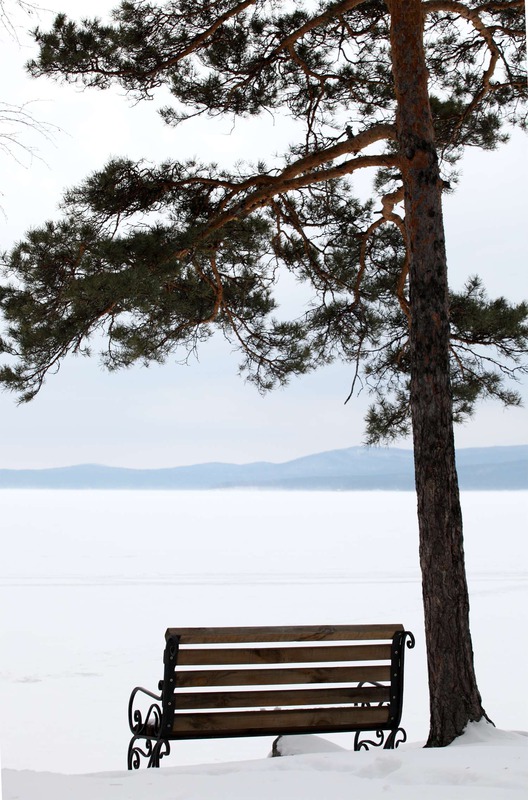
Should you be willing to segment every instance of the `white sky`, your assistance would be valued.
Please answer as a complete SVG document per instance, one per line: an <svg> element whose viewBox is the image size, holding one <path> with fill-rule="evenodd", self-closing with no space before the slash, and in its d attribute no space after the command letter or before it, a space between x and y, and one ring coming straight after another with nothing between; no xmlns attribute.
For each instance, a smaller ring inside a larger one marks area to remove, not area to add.
<svg viewBox="0 0 528 800"><path fill-rule="evenodd" d="M202 348L199 362L185 368L170 364L109 374L98 368L97 359L70 359L31 404L17 407L12 396L0 393L0 468L39 467L91 462L127 466L160 467L208 461L286 460L309 453L361 444L368 397L361 396L344 405L352 376L351 367L338 364L297 380L263 398L237 376L238 357L220 340ZM24 76L23 64L36 51L21 29L18 43L2 35L1 102L17 104L28 102L34 117L60 127L49 142L30 129L23 132L23 142L37 150L39 158L16 152L19 162L0 151L2 204L1 249L7 249L29 229L54 216L64 188L75 184L114 154L155 160L201 155L202 159L228 163L242 157L254 158L280 151L288 135L289 123L278 119L253 120L232 130L231 122L194 121L176 131L166 128L155 112L167 98L133 106L120 92L80 91L42 79L35 81ZM451 285L458 289L470 274L480 273L491 296L502 294L516 302L528 296L526 273L526 138L517 132L510 143L495 153L468 152L462 165L462 181L455 194L445 198L445 218ZM503 410L498 403L485 403L471 422L456 430L459 447L526 443L528 439L528 412L524 409ZM51 4L77 18L85 13L85 6L74 0ZM112 6L98 0L90 4L90 14ZM53 15L42 12L40 24L46 29ZM296 296L294 283L285 287L285 298Z"/></svg>

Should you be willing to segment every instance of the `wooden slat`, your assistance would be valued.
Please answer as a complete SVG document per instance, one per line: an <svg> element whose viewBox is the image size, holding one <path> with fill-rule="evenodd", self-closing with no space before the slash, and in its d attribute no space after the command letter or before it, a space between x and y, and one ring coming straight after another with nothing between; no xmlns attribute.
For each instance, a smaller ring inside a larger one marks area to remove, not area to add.
<svg viewBox="0 0 528 800"><path fill-rule="evenodd" d="M282 707L291 706L341 705L348 703L368 703L375 704L383 702L388 703L391 695L389 685L380 687L350 687L306 689L290 689L210 692L176 692L174 696L174 703L177 711L215 709Z"/></svg>
<svg viewBox="0 0 528 800"><path fill-rule="evenodd" d="M217 713L175 714L173 726L173 735L177 738L203 738L219 736L271 735L313 732L328 732L347 731L361 726L366 729L387 723L389 714L388 707L379 707L367 708L356 708L308 709L268 711L222 712Z"/></svg>
<svg viewBox="0 0 528 800"><path fill-rule="evenodd" d="M195 644L261 642L305 641L360 640L381 640L392 639L395 632L403 630L403 626L399 624L386 624L384 625L351 625L317 626L240 627L202 628L168 628L165 635L167 639L173 636L180 636L180 644Z"/></svg>
<svg viewBox="0 0 528 800"><path fill-rule="evenodd" d="M204 670L175 671L175 687L268 685L281 684L340 683L344 682L351 683L361 681L390 681L390 665L372 665L368 666L294 668L260 669Z"/></svg>
<svg viewBox="0 0 528 800"><path fill-rule="evenodd" d="M178 655L178 665L211 665L252 664L270 664L312 662L345 662L391 660L391 644L376 644L374 645L346 645L298 647L285 646L281 647L237 648L180 648Z"/></svg>

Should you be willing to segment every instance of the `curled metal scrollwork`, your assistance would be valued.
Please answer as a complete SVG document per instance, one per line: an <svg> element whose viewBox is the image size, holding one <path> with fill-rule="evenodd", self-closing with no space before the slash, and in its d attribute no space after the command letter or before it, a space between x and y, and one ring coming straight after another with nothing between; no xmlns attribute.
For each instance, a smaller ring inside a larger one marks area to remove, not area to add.
<svg viewBox="0 0 528 800"><path fill-rule="evenodd" d="M394 749L407 740L407 734L403 728L397 729L388 731L378 730L370 733L374 734L376 740L365 738L361 740L362 732L360 731L356 732L354 739L354 750L357 751L363 749L367 750L371 747L379 747L383 746L383 749Z"/></svg>
<svg viewBox="0 0 528 800"><path fill-rule="evenodd" d="M161 731L162 711L159 702L161 699L161 695L157 695L141 687L136 687L133 691L130 697L128 709L128 719L131 732L136 736L147 736L157 738ZM145 714L138 708L133 708L138 692L153 699L158 702L150 704Z"/></svg>
<svg viewBox="0 0 528 800"><path fill-rule="evenodd" d="M407 740L407 736L406 731L402 728L398 728L390 733L384 746L384 749L396 749L399 745Z"/></svg>
<svg viewBox="0 0 528 800"><path fill-rule="evenodd" d="M354 741L354 751L358 751L362 749L368 750L370 746L371 747L378 747L382 745L384 741L384 732L381 730L376 730L378 731L372 732L375 736L377 741L373 741L372 739L360 739L362 732L358 730L355 734Z"/></svg>
<svg viewBox="0 0 528 800"><path fill-rule="evenodd" d="M357 683L357 688L361 689L367 686L371 686L377 688L385 688L384 684L380 682L376 681L361 681ZM377 705L377 707L381 707L386 704L384 701L381 701L376 704L366 701L358 703L353 704L363 707L369 707Z"/></svg>
<svg viewBox="0 0 528 800"><path fill-rule="evenodd" d="M159 740L149 739L145 739L140 736L134 736L131 740L129 746L127 760L128 770L135 770L140 768L142 758L147 759L147 768L155 768L159 767L161 759L170 753L170 745L168 741L163 739ZM138 741L144 741L143 748L139 746Z"/></svg>

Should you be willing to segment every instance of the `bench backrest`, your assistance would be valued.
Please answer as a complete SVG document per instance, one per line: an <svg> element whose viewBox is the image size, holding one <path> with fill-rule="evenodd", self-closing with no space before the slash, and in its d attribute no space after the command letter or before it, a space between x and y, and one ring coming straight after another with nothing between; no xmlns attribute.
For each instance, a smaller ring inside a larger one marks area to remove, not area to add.
<svg viewBox="0 0 528 800"><path fill-rule="evenodd" d="M406 632L401 624L387 625L354 625L226 628L169 628L166 633L165 672L161 686L163 702L162 737L187 739L210 737L289 734L309 731L318 732L389 729L396 729L400 721L403 685L403 655Z"/></svg>

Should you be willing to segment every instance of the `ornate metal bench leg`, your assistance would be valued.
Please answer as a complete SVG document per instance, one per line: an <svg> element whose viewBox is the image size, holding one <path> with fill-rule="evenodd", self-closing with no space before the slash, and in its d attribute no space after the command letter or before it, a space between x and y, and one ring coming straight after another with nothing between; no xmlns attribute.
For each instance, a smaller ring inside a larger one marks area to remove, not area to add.
<svg viewBox="0 0 528 800"><path fill-rule="evenodd" d="M129 770L140 768L142 759L147 759L147 767L159 767L160 759L170 752L170 747L168 741L161 737L162 725L162 708L159 702L163 697L140 687L136 687L130 696L128 711L129 726L133 735L128 748L127 763ZM145 713L135 707L136 699L144 700L146 696L149 704Z"/></svg>
<svg viewBox="0 0 528 800"><path fill-rule="evenodd" d="M158 768L160 765L160 760L165 756L170 754L170 745L168 740L158 740L154 745L152 749L152 754L147 767L151 768Z"/></svg>
<svg viewBox="0 0 528 800"><path fill-rule="evenodd" d="M406 731L402 728L399 728L390 732L384 745L384 749L394 749L398 747L402 743L406 741L407 737Z"/></svg>
<svg viewBox="0 0 528 800"><path fill-rule="evenodd" d="M383 746L383 749L394 749L407 740L407 736L405 731L402 727L391 731L386 731L380 730L368 732L368 736L372 738L361 738L363 732L359 731L355 733L354 742L354 750L357 751L364 749L368 750L371 747L378 747ZM366 732L364 735L367 736Z"/></svg>
<svg viewBox="0 0 528 800"><path fill-rule="evenodd" d="M375 731L370 731L368 735L375 736L376 740L366 738L362 739L360 738L363 732L357 731L354 738L354 751L358 751L363 749L367 750L371 747L378 747L382 745L384 740L384 733L380 730Z"/></svg>
<svg viewBox="0 0 528 800"><path fill-rule="evenodd" d="M170 753L170 745L168 741L163 739L157 740L140 736L133 736L129 744L127 760L127 765L129 770L138 769L141 767L141 759L147 759L147 768L158 768L162 758ZM138 743L140 739L144 744L140 747Z"/></svg>

